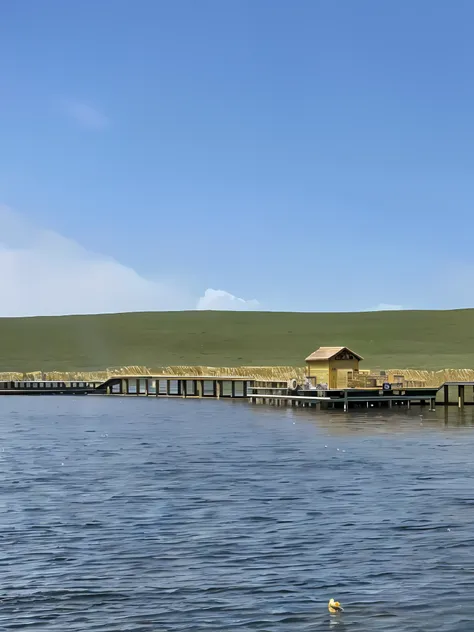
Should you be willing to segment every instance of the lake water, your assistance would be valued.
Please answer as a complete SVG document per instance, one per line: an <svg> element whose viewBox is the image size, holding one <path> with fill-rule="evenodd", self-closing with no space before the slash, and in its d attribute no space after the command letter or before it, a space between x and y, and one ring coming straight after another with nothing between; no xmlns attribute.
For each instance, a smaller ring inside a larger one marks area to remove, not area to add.
<svg viewBox="0 0 474 632"><path fill-rule="evenodd" d="M422 420L415 408L407 414L322 412L265 408L240 402L165 400L135 398L1 397L0 402L0 571L0 630L95 631L335 631L457 631L474 629L474 410L425 412ZM330 596L340 600L347 610L341 617L329 617L326 604Z"/></svg>

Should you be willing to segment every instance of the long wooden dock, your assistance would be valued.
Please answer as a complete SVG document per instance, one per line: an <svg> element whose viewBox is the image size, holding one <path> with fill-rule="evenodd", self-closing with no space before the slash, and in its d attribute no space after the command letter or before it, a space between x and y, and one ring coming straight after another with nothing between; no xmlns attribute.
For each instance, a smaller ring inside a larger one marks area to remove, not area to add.
<svg viewBox="0 0 474 632"><path fill-rule="evenodd" d="M169 375L147 376L131 376L113 376L100 386L110 395L125 395L165 397L232 399L240 399L248 397L249 388L252 382L248 377L226 376L183 376Z"/></svg>
<svg viewBox="0 0 474 632"><path fill-rule="evenodd" d="M50 395L84 395L101 393L105 393L105 389L101 389L102 382L98 381L69 381L31 380L25 380L23 381L0 381L0 395L25 395L29 396Z"/></svg>
<svg viewBox="0 0 474 632"><path fill-rule="evenodd" d="M341 408L346 412L351 408L368 408L376 406L381 407L405 406L409 408L413 403L423 406L428 405L431 410L435 408L438 388L428 388L426 389L406 389L401 393L397 393L374 390L345 389L341 390L331 390L316 392L306 392L290 395L286 395L278 393L262 393L261 389L253 390L248 398L252 404L263 404L281 406L311 407L322 410Z"/></svg>
<svg viewBox="0 0 474 632"><path fill-rule="evenodd" d="M77 395L82 394L165 397L232 399L246 399L252 382L248 377L226 376L186 376L164 375L151 376L147 375L122 375L111 377L105 381L85 382L43 381L7 381L0 382L0 395Z"/></svg>
<svg viewBox="0 0 474 632"><path fill-rule="evenodd" d="M262 404L278 406L285 406L308 407L320 409L330 409L341 408L346 412L350 409L381 407L391 408L395 406L408 408L412 405L427 406L432 410L438 405L445 406L457 405L460 409L468 405L474 405L474 382L448 382L439 387L427 387L384 389L342 389L314 390L306 391L300 389L292 393L280 387L254 386L249 389L249 401L253 404Z"/></svg>
<svg viewBox="0 0 474 632"><path fill-rule="evenodd" d="M141 396L161 398L188 398L231 399L246 400L253 404L262 404L280 406L310 407L324 410L339 408L345 410L378 407L409 407L413 405L426 406L433 410L437 406L449 406L454 405L460 408L474 404L474 382L447 382L438 388L404 388L400 387L388 388L305 390L299 387L293 389L287 382L271 380L264 381L242 376L150 375L120 375L111 377L105 381L54 381L42 380L0 381L0 395L76 395Z"/></svg>

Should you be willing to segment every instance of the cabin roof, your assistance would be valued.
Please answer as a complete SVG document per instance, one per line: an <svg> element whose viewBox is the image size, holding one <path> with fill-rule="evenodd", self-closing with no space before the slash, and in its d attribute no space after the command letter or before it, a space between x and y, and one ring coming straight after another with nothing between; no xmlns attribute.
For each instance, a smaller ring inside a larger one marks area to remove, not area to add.
<svg viewBox="0 0 474 632"><path fill-rule="evenodd" d="M363 360L362 356L357 354L347 347L340 346L336 347L320 347L306 358L306 362L310 361L325 360L330 360L339 353L344 350L350 352L353 356L359 360Z"/></svg>

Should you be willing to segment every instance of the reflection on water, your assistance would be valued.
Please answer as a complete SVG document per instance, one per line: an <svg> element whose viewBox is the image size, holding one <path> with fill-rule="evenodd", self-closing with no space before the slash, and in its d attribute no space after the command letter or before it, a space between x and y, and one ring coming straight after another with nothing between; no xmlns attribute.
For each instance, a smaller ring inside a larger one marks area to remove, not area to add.
<svg viewBox="0 0 474 632"><path fill-rule="evenodd" d="M301 423L308 423L316 425L320 429L336 435L359 433L368 434L381 433L385 434L417 432L421 429L434 429L438 432L441 428L474 427L474 406L467 406L461 411L455 406L438 406L435 411L430 411L428 407L415 406L401 411L377 408L368 410L362 409L345 413L336 410L320 411L314 409L292 408L271 409L269 406L255 405L251 407L253 412L267 416L271 410L278 415L283 415Z"/></svg>
<svg viewBox="0 0 474 632"><path fill-rule="evenodd" d="M402 414L383 410L343 412L269 408L229 402L112 398L60 398L0 397L2 491L0 503L2 586L0 621L1 630L154 631L229 630L446 631L471 629L474 618L474 534L473 409L413 409ZM328 598L338 598L347 610L336 618L327 613Z"/></svg>

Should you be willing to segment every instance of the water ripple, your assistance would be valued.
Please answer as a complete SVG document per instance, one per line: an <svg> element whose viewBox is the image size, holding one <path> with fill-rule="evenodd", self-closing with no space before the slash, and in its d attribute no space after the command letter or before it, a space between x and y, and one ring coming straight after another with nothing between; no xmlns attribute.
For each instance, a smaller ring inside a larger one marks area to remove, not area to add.
<svg viewBox="0 0 474 632"><path fill-rule="evenodd" d="M297 410L279 410L213 401L158 400L151 398L26 398L0 398L1 451L0 510L0 629L97 632L294 631L334 630L402 632L470 630L474 616L474 576L473 415L455 410L425 413L421 428L418 413L381 415L379 411L346 415ZM330 618L325 605L331 595L341 600L347 609L342 617Z"/></svg>

